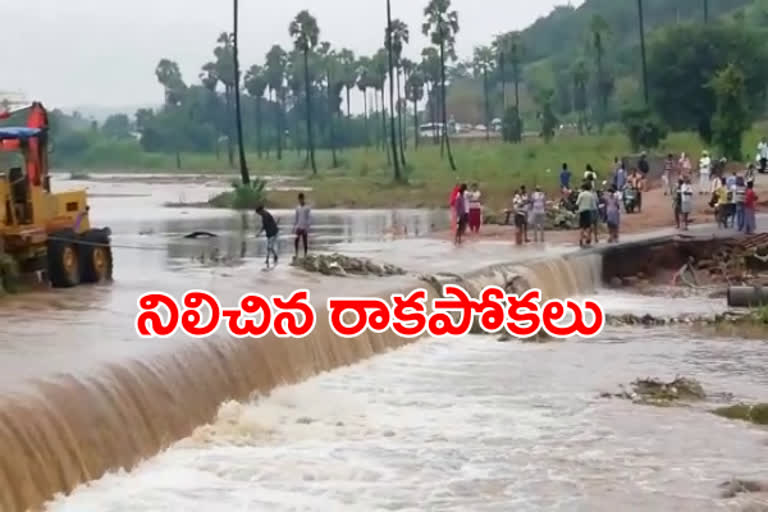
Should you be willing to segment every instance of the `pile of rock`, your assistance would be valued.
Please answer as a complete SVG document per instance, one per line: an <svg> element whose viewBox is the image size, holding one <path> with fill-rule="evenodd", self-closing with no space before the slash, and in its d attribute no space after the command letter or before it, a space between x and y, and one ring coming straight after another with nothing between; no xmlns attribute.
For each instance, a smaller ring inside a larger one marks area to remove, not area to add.
<svg viewBox="0 0 768 512"><path fill-rule="evenodd" d="M545 227L546 230L569 230L578 228L578 219L577 214L563 207L556 203L547 203ZM483 217L483 223L486 225L505 225L505 221L508 225L513 225L513 214L507 215L506 211L498 212L494 212L489 210L484 212Z"/></svg>
<svg viewBox="0 0 768 512"><path fill-rule="evenodd" d="M604 393L600 395L605 398L617 398L629 400L639 404L662 406L667 406L682 402L704 400L707 396L699 382L692 378L678 377L668 383L657 379L648 378L635 380L631 385L631 389L627 390L622 385L620 393Z"/></svg>
<svg viewBox="0 0 768 512"><path fill-rule="evenodd" d="M573 212L556 204L553 204L548 207L547 211L545 229L552 230L558 229L567 230L577 229L578 225L578 216Z"/></svg>
<svg viewBox="0 0 768 512"><path fill-rule="evenodd" d="M398 275L405 275L406 271L394 265L376 263L368 259L362 258L356 258L335 253L333 254L311 254L301 258L294 258L292 265L303 269L312 272L343 277L350 275L375 275L380 277Z"/></svg>
<svg viewBox="0 0 768 512"><path fill-rule="evenodd" d="M659 326L682 325L714 325L726 323L735 323L748 317L748 313L742 312L727 311L723 313L710 316L682 315L675 317L659 317L647 314L641 316L632 314L614 315L606 315L606 324L613 327L634 326L652 327Z"/></svg>

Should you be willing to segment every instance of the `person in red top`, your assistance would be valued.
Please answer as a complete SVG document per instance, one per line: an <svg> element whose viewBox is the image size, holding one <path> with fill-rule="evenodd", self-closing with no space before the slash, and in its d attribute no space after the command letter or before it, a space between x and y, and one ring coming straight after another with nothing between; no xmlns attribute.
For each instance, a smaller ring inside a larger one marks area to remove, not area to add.
<svg viewBox="0 0 768 512"><path fill-rule="evenodd" d="M453 189L450 196L449 202L449 206L451 227L452 232L455 232L457 227L457 220L456 211L455 207L457 198L461 192L460 184L457 183Z"/></svg>
<svg viewBox="0 0 768 512"><path fill-rule="evenodd" d="M745 233L749 235L754 233L756 228L756 205L759 198L754 191L754 181L749 181L747 185L744 201Z"/></svg>

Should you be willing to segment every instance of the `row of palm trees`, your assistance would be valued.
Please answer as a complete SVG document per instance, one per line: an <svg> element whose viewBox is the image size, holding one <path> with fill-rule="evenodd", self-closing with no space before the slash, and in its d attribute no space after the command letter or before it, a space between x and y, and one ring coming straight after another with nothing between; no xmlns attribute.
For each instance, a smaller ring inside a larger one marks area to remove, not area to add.
<svg viewBox="0 0 768 512"><path fill-rule="evenodd" d="M389 148L385 149L393 166L396 181L404 178L401 170L406 164L403 122L403 103L411 101L414 108L414 123L418 125L418 104L423 98L426 87L433 121L438 107L442 126L447 127L446 62L456 60L455 42L459 27L458 13L451 9L451 0L430 0L424 11L423 34L429 36L431 46L422 50L422 62L416 64L402 57L403 49L410 39L409 28L402 20L392 18L390 0L386 0L386 23L384 47L371 57L357 57L348 49L334 50L329 43L321 43L318 21L305 9L290 22L289 31L294 47L293 56L276 44L267 52L265 66L253 65L247 72L243 84L248 94L258 99L268 92L284 113L287 88L297 92L299 83L289 80L288 67L294 65L297 53L302 57L304 98L306 103L307 157L313 173L317 174L312 121L312 81L310 60L316 61L325 72L323 78L332 110L338 114L338 98L343 90L346 94L347 116L350 117L350 92L356 87L363 93L366 123L368 119L367 91L371 88L380 93L382 122L386 132L386 110L383 84L389 79ZM491 45L476 48L472 62L476 75L483 80L485 94L486 126L490 126L489 75L495 73L501 78L502 104L506 108L506 86L510 77L514 87L514 108L519 123L521 70L524 50L519 32L509 32L496 37ZM224 83L226 103L229 107L233 93L242 180L246 185L250 180L243 146L240 101L240 68L238 58L238 0L233 0L234 21L231 42L224 33L219 41L222 45L216 49L217 62L204 65L201 78L205 86L215 87L218 79ZM597 15L591 23L591 45L594 52L597 89L601 112L605 113L612 83L604 67L605 40L609 32L608 24ZM586 107L588 72L584 61L578 61L572 70L575 102L583 117ZM637 0L642 58L642 78L644 97L648 102L643 0ZM446 151L451 169L457 170L446 129L440 131L441 152ZM282 126L278 126L278 159L281 155ZM708 0L702 0L705 22L709 17ZM418 126L415 127L414 145L418 145ZM227 73L226 64L232 62L232 73ZM404 89L400 84L404 76Z"/></svg>
<svg viewBox="0 0 768 512"><path fill-rule="evenodd" d="M404 180L403 168L407 165L403 115L407 102L413 102L416 137L414 144L418 146L418 106L427 87L433 119L437 118L436 105L443 126L447 126L446 97L446 64L456 59L455 38L459 30L458 13L451 9L451 0L430 0L424 11L425 19L421 29L433 46L424 49L421 62L417 64L403 57L403 49L410 40L410 28L401 20L392 18L390 0L386 0L387 21L383 47L372 56L357 57L348 49L334 50L329 43L320 41L320 31L316 18L306 10L299 12L289 25L288 31L293 41L293 51L289 52L275 44L267 54L264 66L254 65L247 70L243 82L244 91L258 100L266 94L275 101L282 113L278 117L278 159L282 154L282 118L286 108L286 99L289 89L295 97L304 95L307 144L307 162L317 174L312 114L313 84L320 84L326 89L332 114L340 115L340 95L346 94L347 117L350 117L350 95L355 87L363 94L366 124L369 110L367 93L370 88L378 93L375 102L381 101L382 126L386 132L387 111L383 85L389 80L389 135L384 137L389 146L385 150L394 169L395 181ZM250 180L242 142L242 124L240 104L240 68L238 60L238 0L233 0L234 19L232 35L224 34L219 38L220 46L215 50L216 62L206 64L201 75L202 84L214 88L220 80L225 86L224 96L229 110L234 95L234 114L238 137L240 167L243 183L248 184ZM447 153L451 169L457 170L446 131L441 129L441 145ZM175 79L157 76L168 92L174 88L168 85ZM299 67L303 76L302 84L297 83ZM334 166L336 162L335 148L332 144ZM231 62L233 69L227 69L227 62ZM177 76L177 69L169 75Z"/></svg>

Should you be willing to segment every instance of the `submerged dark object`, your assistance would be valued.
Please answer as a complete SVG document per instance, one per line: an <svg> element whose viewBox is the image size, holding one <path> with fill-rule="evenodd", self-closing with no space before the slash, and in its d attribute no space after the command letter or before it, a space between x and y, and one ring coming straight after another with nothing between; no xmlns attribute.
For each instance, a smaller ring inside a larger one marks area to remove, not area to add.
<svg viewBox="0 0 768 512"><path fill-rule="evenodd" d="M768 288L760 286L733 286L728 288L727 299L728 307L756 307L768 305Z"/></svg>
<svg viewBox="0 0 768 512"><path fill-rule="evenodd" d="M185 240L186 239L211 238L219 236L213 233L201 231L197 231L195 232L194 232L184 236Z"/></svg>

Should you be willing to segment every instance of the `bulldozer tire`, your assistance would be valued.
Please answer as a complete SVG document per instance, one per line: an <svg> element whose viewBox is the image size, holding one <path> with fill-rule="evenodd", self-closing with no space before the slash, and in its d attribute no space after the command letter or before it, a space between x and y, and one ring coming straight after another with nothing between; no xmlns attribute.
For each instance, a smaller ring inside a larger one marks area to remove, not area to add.
<svg viewBox="0 0 768 512"><path fill-rule="evenodd" d="M57 288L67 288L75 286L80 283L81 268L78 254L77 237L73 230L63 230L51 234L48 240L47 246L48 274L51 284Z"/></svg>
<svg viewBox="0 0 768 512"><path fill-rule="evenodd" d="M111 280L112 276L113 262L109 235L107 231L98 229L93 229L85 232L81 236L81 241L85 243L80 245L80 254L81 278L83 283L93 284Z"/></svg>

